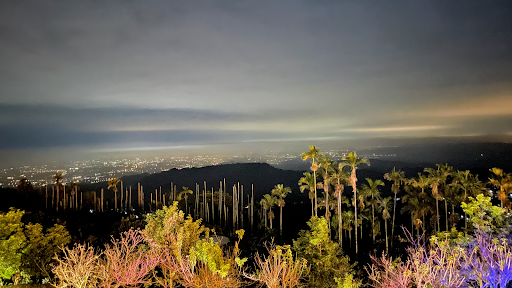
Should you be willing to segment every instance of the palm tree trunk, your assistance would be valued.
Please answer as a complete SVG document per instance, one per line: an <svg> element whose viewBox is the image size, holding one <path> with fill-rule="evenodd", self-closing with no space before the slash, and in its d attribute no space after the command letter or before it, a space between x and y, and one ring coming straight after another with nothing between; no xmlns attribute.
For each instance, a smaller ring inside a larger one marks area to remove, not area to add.
<svg viewBox="0 0 512 288"><path fill-rule="evenodd" d="M398 192L397 190L395 194L394 192L394 198L393 211L392 228L391 247L392 246L393 246L394 233L395 221L396 209L397 193Z"/></svg>
<svg viewBox="0 0 512 288"><path fill-rule="evenodd" d="M440 224L439 213L438 200L436 197L436 205L437 221L437 231L440 232Z"/></svg>
<svg viewBox="0 0 512 288"><path fill-rule="evenodd" d="M222 209L223 205L222 202L223 190L222 181L220 181L219 190L219 206L218 204L219 210L219 224L222 225Z"/></svg>
<svg viewBox="0 0 512 288"><path fill-rule="evenodd" d="M59 187L57 184L56 189L56 210L58 213L59 201L60 203L59 196L60 196L59 193Z"/></svg>
<svg viewBox="0 0 512 288"><path fill-rule="evenodd" d="M326 201L325 199L326 204L325 206L326 210L326 214L325 215L327 222L329 230L330 232L330 223L329 216L330 212L329 205L329 195L328 182L327 184L324 180L324 189L326 196L325 194Z"/></svg>
<svg viewBox="0 0 512 288"><path fill-rule="evenodd" d="M374 211L374 205L372 200L372 232L373 242L375 245L375 233L374 218L375 220ZM372 195L372 199L373 201L373 197Z"/></svg>
<svg viewBox="0 0 512 288"><path fill-rule="evenodd" d="M282 213L283 209L282 211L283 207L281 205L280 207L280 236L282 236L282 214L283 212Z"/></svg>
<svg viewBox="0 0 512 288"><path fill-rule="evenodd" d="M267 228L267 209L264 208L264 218L265 228Z"/></svg>
<svg viewBox="0 0 512 288"><path fill-rule="evenodd" d="M464 214L464 219L465 225L465 229L467 229L467 215L465 211ZM466 201L466 196L467 198L466 190L464 194L465 195L464 197L464 201Z"/></svg>
<svg viewBox="0 0 512 288"><path fill-rule="evenodd" d="M387 220L385 220L385 229L386 245L386 254L389 254L388 249L388 236L387 238L388 231L387 224Z"/></svg>
<svg viewBox="0 0 512 288"><path fill-rule="evenodd" d="M251 207L250 205L251 213L251 232L254 226L253 224L254 212L254 186L252 183L251 188L251 192L252 190L251 195L252 199L251 200Z"/></svg>
<svg viewBox="0 0 512 288"><path fill-rule="evenodd" d="M414 217L412 213L412 210L411 213L411 234L413 234L414 228Z"/></svg>
<svg viewBox="0 0 512 288"><path fill-rule="evenodd" d="M314 198L315 202L315 216L318 216L317 211L318 210L317 203L318 205L317 197L316 176L316 171L312 171L314 172L314 182L315 200ZM314 161L313 162L314 164Z"/></svg>
<svg viewBox="0 0 512 288"><path fill-rule="evenodd" d="M311 200L310 198L311 202L312 216L314 216L314 206L313 199L314 201L313 197Z"/></svg>
<svg viewBox="0 0 512 288"><path fill-rule="evenodd" d="M215 215L214 217L215 213L214 194L214 189L212 186L211 201L211 207L212 223L215 223Z"/></svg>
<svg viewBox="0 0 512 288"><path fill-rule="evenodd" d="M444 200L445 206L445 217L446 227L446 231L449 231L450 230L448 226L449 225L448 222L448 212L447 203L446 196Z"/></svg>
<svg viewBox="0 0 512 288"><path fill-rule="evenodd" d="M357 195L355 182L354 181L352 185L354 196L354 202L355 220L354 225L355 237L356 255L358 254L358 250L357 229ZM354 169L352 173L355 175L355 171Z"/></svg>
<svg viewBox="0 0 512 288"><path fill-rule="evenodd" d="M338 225L339 241L340 247L343 252L342 243L342 226L341 209L341 191L338 196L338 205L337 209L338 215Z"/></svg>

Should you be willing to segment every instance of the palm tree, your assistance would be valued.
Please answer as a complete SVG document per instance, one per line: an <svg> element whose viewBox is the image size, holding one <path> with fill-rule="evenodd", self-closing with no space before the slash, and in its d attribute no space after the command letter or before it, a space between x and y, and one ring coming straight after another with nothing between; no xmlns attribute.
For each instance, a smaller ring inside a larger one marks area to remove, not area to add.
<svg viewBox="0 0 512 288"><path fill-rule="evenodd" d="M468 192L471 191L473 186L475 185L472 180L474 178L472 174L471 174L469 170L464 170L466 171L457 171L453 180L452 185L459 189L463 191L463 195L462 198L460 202L467 202ZM464 216L465 228L467 228L467 216L465 212L464 211Z"/></svg>
<svg viewBox="0 0 512 288"><path fill-rule="evenodd" d="M357 180L356 173L357 167L361 164L365 164L369 166L370 164L369 160L365 158L358 158L356 152L350 152L348 155L344 156L342 161L339 165L339 170L341 170L345 167L349 167L351 172L350 181L353 190L354 196L354 213L355 233L356 255L358 254L357 229L357 193L356 184Z"/></svg>
<svg viewBox="0 0 512 288"><path fill-rule="evenodd" d="M314 205L313 201L315 197L315 182L314 177L311 173L307 172L303 173L304 177L300 178L298 183L299 187L301 193L303 193L305 189L309 190L309 198L311 201L311 208L312 216L314 216Z"/></svg>
<svg viewBox="0 0 512 288"><path fill-rule="evenodd" d="M405 179L405 174L403 171L394 169L390 172L392 173L387 173L384 175L384 179L389 181L393 181L392 187L391 189L394 194L393 209L392 229L391 246L393 245L394 233L395 222L396 208L397 195L400 189L400 186L404 184Z"/></svg>
<svg viewBox="0 0 512 288"><path fill-rule="evenodd" d="M447 185L448 180L448 177L453 176L453 168L454 167L450 166L446 163L447 164L436 164L437 168L441 181L440 183L441 185L442 190L441 190L443 194L441 195L444 199L445 209L445 222L447 232L449 230L448 223L448 215L447 198L446 196L449 192L450 187L451 186Z"/></svg>
<svg viewBox="0 0 512 288"><path fill-rule="evenodd" d="M331 177L336 183L334 195L337 199L337 208L338 228L339 240L340 248L342 248L342 240L343 218L341 215L342 211L341 210L341 204L344 203L349 206L349 201L343 194L345 186L343 185L348 183L350 178L349 173L346 171L338 169L335 167L333 167L333 172Z"/></svg>
<svg viewBox="0 0 512 288"><path fill-rule="evenodd" d="M24 177L20 179L17 185L17 190L22 193L32 192L34 189L31 183L27 178Z"/></svg>
<svg viewBox="0 0 512 288"><path fill-rule="evenodd" d="M260 201L260 205L263 210L264 223L265 227L266 229L267 227L267 211L269 208L269 206L267 200L264 198L263 197Z"/></svg>
<svg viewBox="0 0 512 288"><path fill-rule="evenodd" d="M413 178L409 180L411 185L416 188L420 188L422 192L418 194L418 198L419 202L417 207L418 211L415 212L418 216L417 220L419 220L419 216L420 217L424 220L421 222L423 226L423 231L425 231L425 217L427 214L427 208L426 210L427 204L426 205L425 201L427 198L427 193L425 193L425 188L429 186L430 184L428 177L420 173L418 173L418 179L414 178Z"/></svg>
<svg viewBox="0 0 512 288"><path fill-rule="evenodd" d="M504 202L509 199L506 193L512 186L512 175L510 174L505 173L502 169L496 167L489 170L494 174L494 178L489 178L489 182L488 183L496 188L499 188L498 195L498 199L499 199L501 203L501 207L505 207Z"/></svg>
<svg viewBox="0 0 512 288"><path fill-rule="evenodd" d="M71 182L70 181L69 186L71 192L70 193L72 197L72 201L74 198L76 204L76 199L78 186L75 182ZM73 206L73 202L71 202L70 209L71 208L72 208L71 206ZM77 208L75 204L75 209Z"/></svg>
<svg viewBox="0 0 512 288"><path fill-rule="evenodd" d="M379 205L382 210L383 219L385 223L385 227L386 247L386 253L390 253L388 251L388 239L387 234L388 236L387 227L387 220L391 217L389 212L390 206L391 197L387 197L382 199L381 199L378 201Z"/></svg>
<svg viewBox="0 0 512 288"><path fill-rule="evenodd" d="M315 204L315 216L318 216L317 211L318 209L317 204L317 200L316 179L316 171L318 170L318 166L315 161L317 158L318 153L319 155L319 150L314 146L310 145L309 150L311 151L302 153L301 156L302 160L304 161L308 159L312 159L312 164L310 169L313 171L314 186Z"/></svg>
<svg viewBox="0 0 512 288"><path fill-rule="evenodd" d="M415 225L415 220L421 218L420 211L420 204L421 200L419 196L419 193L415 190L417 189L412 189L411 186L405 186L406 195L402 198L402 203L406 203L406 205L400 210L401 214L406 213L404 212L409 211L411 216L411 233L413 233ZM419 236L419 228L420 227L416 226L417 230L417 236Z"/></svg>
<svg viewBox="0 0 512 288"><path fill-rule="evenodd" d="M438 202L441 198L439 192L439 186L442 180L439 171L432 168L425 168L424 171L428 173L428 181L431 188L433 198L435 199L436 205L437 232L440 232L440 222L439 211Z"/></svg>
<svg viewBox="0 0 512 288"><path fill-rule="evenodd" d="M370 178L366 178L367 183L369 184L364 184L361 191L364 196L370 198L370 202L372 209L372 231L374 231L375 225L375 207L381 197L380 196L379 186L384 186L384 182L378 179L374 181ZM375 233L372 233L373 241L374 244L375 242Z"/></svg>
<svg viewBox="0 0 512 288"><path fill-rule="evenodd" d="M54 182L55 180L56 196L56 204L57 210L58 212L59 200L59 189L62 184L60 182L63 178L63 174L59 172L57 172L53 177Z"/></svg>
<svg viewBox="0 0 512 288"><path fill-rule="evenodd" d="M285 205L285 203L284 198L285 198L287 194L291 193L293 191L288 187L284 187L284 185L282 184L277 184L271 192L274 196L278 197L277 204L280 208L280 234L282 237L282 209Z"/></svg>
<svg viewBox="0 0 512 288"><path fill-rule="evenodd" d="M329 189L331 177L331 173L333 172L332 161L326 155L320 154L318 158L319 165L321 169L321 175L323 179L323 185L321 185L325 195L325 204L326 212L325 217L327 221L329 228L330 226L330 222Z"/></svg>
<svg viewBox="0 0 512 288"><path fill-rule="evenodd" d="M347 211L343 211L341 215L342 215L343 220L343 224L342 228L348 232L349 236L349 242L351 247L351 232L353 228L354 218L354 212L350 210Z"/></svg>
<svg viewBox="0 0 512 288"><path fill-rule="evenodd" d="M266 194L264 196L264 209L267 210L269 210L267 214L269 219L270 225L270 229L273 229L273 224L274 214L272 210L272 207L277 204L277 198L270 196L272 195Z"/></svg>
<svg viewBox="0 0 512 288"><path fill-rule="evenodd" d="M117 190L117 185L120 181L119 178L116 177L108 181L108 185L109 185L107 189L110 190L110 188L113 188L114 194L115 192L115 197L114 201L115 205L114 206L116 212L117 210L117 194L118 188Z"/></svg>
<svg viewBox="0 0 512 288"><path fill-rule="evenodd" d="M181 200L183 197L185 201L185 213L189 213L187 212L188 206L188 201L187 203L188 198L188 194L193 194L194 192L187 187L183 186L181 192L179 192L178 197L178 201L182 201Z"/></svg>

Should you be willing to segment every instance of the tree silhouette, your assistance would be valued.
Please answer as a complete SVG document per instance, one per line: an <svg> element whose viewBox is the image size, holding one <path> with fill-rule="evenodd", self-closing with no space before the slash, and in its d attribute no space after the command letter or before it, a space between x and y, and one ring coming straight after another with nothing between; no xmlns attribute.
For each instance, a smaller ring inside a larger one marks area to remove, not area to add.
<svg viewBox="0 0 512 288"><path fill-rule="evenodd" d="M369 159L363 158L358 158L356 152L350 152L348 155L344 156L342 161L339 165L339 170L341 170L345 167L349 167L351 172L350 181L353 190L354 196L353 204L354 206L355 239L356 251L356 256L358 253L357 228L357 193L356 184L357 180L356 171L359 165L363 164L370 165Z"/></svg>
<svg viewBox="0 0 512 288"><path fill-rule="evenodd" d="M193 194L193 191L191 190L187 187L183 186L181 192L179 192L178 197L178 201L182 201L181 200L183 197L185 201L185 213L189 213L187 212L188 206L188 201L187 203L188 198L188 194Z"/></svg>
<svg viewBox="0 0 512 288"><path fill-rule="evenodd" d="M366 197L370 198L369 202L372 208L372 231L373 243L375 243L375 207L380 199L380 195L379 186L384 186L384 185L383 181L377 179L375 181L369 178L365 178L368 184L364 184L362 187L361 193L365 195Z"/></svg>
<svg viewBox="0 0 512 288"><path fill-rule="evenodd" d="M115 195L114 202L115 205L114 206L115 211L117 211L117 194L118 188L117 190L117 185L120 181L120 179L116 177L116 178L111 179L108 181L108 185L109 185L107 189L110 190L110 188L112 188L114 192Z"/></svg>
<svg viewBox="0 0 512 288"><path fill-rule="evenodd" d="M292 192L292 190L288 187L284 187L284 185L282 184L278 184L271 190L272 195L276 196L277 198L277 206L280 207L280 234L282 237L282 218L283 210L282 210L285 205L285 203L284 199L287 195L288 194Z"/></svg>
<svg viewBox="0 0 512 288"><path fill-rule="evenodd" d="M317 157L319 153L318 149L314 146L309 145L309 150L311 151L302 153L301 156L302 160L304 161L308 159L312 159L312 164L310 169L313 171L314 186L315 204L315 216L317 216L318 205L317 202L317 198L316 177L316 172L319 168L315 161L316 161Z"/></svg>
<svg viewBox="0 0 512 288"><path fill-rule="evenodd" d="M309 191L308 195L311 202L311 208L312 216L314 216L314 202L313 202L315 198L315 184L314 175L308 172L303 173L304 177L300 178L298 183L301 194L302 192L303 194L304 190L308 190Z"/></svg>
<svg viewBox="0 0 512 288"><path fill-rule="evenodd" d="M394 234L395 223L396 207L397 195L400 189L400 186L404 184L405 179L405 174L403 171L394 169L389 173L384 174L384 179L389 181L393 181L392 187L392 191L394 194L393 210L392 229L391 238L392 240L391 245L393 244Z"/></svg>

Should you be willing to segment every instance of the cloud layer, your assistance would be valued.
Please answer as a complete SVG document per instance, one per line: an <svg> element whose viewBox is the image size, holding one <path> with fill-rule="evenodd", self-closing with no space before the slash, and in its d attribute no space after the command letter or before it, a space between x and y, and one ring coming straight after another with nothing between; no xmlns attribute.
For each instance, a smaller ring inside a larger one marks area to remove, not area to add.
<svg viewBox="0 0 512 288"><path fill-rule="evenodd" d="M332 139L383 137L424 137L470 135L506 135L512 132L512 33L511 2L463 1L393 2L295 1L109 1L51 2L29 1L0 1L0 134L0 149L49 147L77 145L119 147L126 145L138 145L225 143L313 138Z"/></svg>

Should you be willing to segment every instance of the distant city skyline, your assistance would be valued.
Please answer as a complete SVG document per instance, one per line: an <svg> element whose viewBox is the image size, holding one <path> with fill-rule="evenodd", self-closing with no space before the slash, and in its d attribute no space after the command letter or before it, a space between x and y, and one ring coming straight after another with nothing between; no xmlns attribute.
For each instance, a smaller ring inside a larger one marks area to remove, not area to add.
<svg viewBox="0 0 512 288"><path fill-rule="evenodd" d="M473 137L478 140L509 141L512 136L512 5L512 1L414 1L410 2L292 1L107 1L52 2L7 0L0 3L0 163L46 162L53 158L84 159L106 153L148 153L159 150L193 153L273 149L278 146L292 149L318 143L342 143L386 140Z"/></svg>

